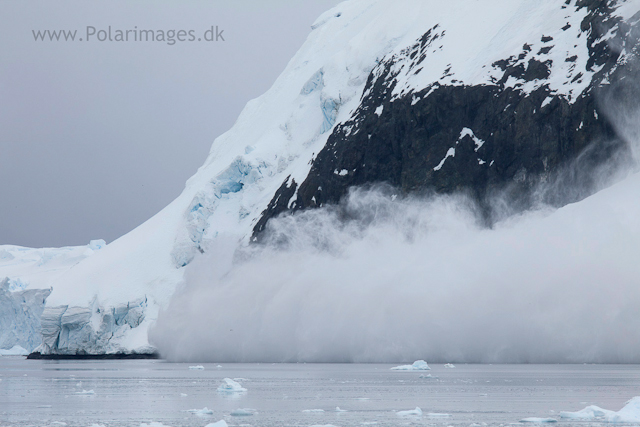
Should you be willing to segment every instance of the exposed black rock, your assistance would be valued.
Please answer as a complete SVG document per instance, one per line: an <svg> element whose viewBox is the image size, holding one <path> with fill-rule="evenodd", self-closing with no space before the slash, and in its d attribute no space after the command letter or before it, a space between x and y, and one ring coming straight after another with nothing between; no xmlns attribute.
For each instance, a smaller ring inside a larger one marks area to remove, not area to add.
<svg viewBox="0 0 640 427"><path fill-rule="evenodd" d="M610 15L614 1L582 0L577 7L587 7L589 12L581 25L589 50L587 70L597 71L586 90L576 99L554 95L547 84L529 93L507 85L510 76L525 82L549 78L551 60L525 59L532 46L525 44L521 54L493 63L504 74L489 85L467 86L441 85L437 82L417 92L394 96L398 66L401 61L414 73L420 73L429 48L444 32L436 26L428 31L409 49L380 63L370 74L361 103L350 119L336 127L323 150L318 154L306 179L300 185L287 179L276 193L254 229L257 238L269 219L281 213L338 203L353 186L384 182L406 193L432 191L439 193L464 192L474 197L485 210L487 221L493 220L489 199L499 191L517 211L525 209L540 201L559 207L591 195L599 177L594 172L598 167L629 161L629 147L601 106L601 100L615 96L622 99L631 95L618 90L620 81L640 78L640 72L635 61L619 62L621 51L639 53L640 13L627 23ZM547 44L539 54L545 54L554 48L552 36L543 36L541 41ZM602 36L616 26L614 39L604 41ZM572 82L582 82L583 72L570 76ZM541 183L550 183L552 191L540 192ZM575 63L577 58L571 55L565 62Z"/></svg>

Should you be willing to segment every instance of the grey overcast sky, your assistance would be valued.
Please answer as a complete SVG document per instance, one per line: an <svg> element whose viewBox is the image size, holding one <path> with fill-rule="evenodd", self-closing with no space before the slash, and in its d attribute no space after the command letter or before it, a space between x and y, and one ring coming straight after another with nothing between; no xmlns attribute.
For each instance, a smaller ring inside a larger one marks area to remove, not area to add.
<svg viewBox="0 0 640 427"><path fill-rule="evenodd" d="M336 0L208 0L184 2L160 0L118 1L0 1L0 243L37 247L80 245L101 237L109 242L131 230L163 208L181 192L185 182L204 161L214 139L231 127L247 101L265 92L305 40L316 17L340 1ZM111 28L114 39L116 30L192 30L198 38L213 25L224 31L225 42L120 42L98 41L98 30ZM77 30L76 38L86 38L89 26L96 29L90 41L34 41L34 30Z"/></svg>

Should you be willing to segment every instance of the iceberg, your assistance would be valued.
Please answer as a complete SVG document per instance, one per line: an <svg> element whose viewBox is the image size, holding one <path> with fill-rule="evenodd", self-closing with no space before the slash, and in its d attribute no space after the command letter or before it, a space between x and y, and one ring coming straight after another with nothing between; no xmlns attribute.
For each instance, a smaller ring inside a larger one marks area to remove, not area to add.
<svg viewBox="0 0 640 427"><path fill-rule="evenodd" d="M408 365L404 365L398 366L391 368L391 370L408 371L419 371L430 370L430 368L427 363L423 360L418 360L413 363L414 364Z"/></svg>
<svg viewBox="0 0 640 427"><path fill-rule="evenodd" d="M235 410L230 413L231 416L239 417L246 416L253 416L255 411L254 409L248 408L240 408Z"/></svg>
<svg viewBox="0 0 640 427"><path fill-rule="evenodd" d="M558 415L562 418L568 419L583 420L591 420L602 419L615 413L614 411L606 410L594 405L590 405L579 411L573 412L561 411Z"/></svg>
<svg viewBox="0 0 640 427"><path fill-rule="evenodd" d="M242 394L247 392L247 389L242 387L239 383L229 378L224 378L224 383L219 386L217 390L219 393L228 394Z"/></svg>
<svg viewBox="0 0 640 427"><path fill-rule="evenodd" d="M400 411L396 412L397 416L402 417L422 417L423 413L421 409L417 407L413 410Z"/></svg>
<svg viewBox="0 0 640 427"><path fill-rule="evenodd" d="M201 409L192 409L188 411L198 416L206 416L213 415L213 411L209 409L206 407L205 407Z"/></svg>
<svg viewBox="0 0 640 427"><path fill-rule="evenodd" d="M584 421L594 421L610 423L640 423L640 396L636 396L629 400L621 410L617 411L606 410L594 405L588 406L579 411L573 412L569 412L563 411L559 413L560 418Z"/></svg>
<svg viewBox="0 0 640 427"><path fill-rule="evenodd" d="M429 418L447 418L451 417L451 414L443 413L428 413L425 415Z"/></svg>

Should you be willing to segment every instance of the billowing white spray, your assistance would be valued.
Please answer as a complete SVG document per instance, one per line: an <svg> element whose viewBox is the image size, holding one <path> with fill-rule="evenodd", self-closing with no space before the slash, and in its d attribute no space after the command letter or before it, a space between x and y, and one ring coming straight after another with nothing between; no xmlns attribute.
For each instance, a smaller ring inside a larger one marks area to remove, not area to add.
<svg viewBox="0 0 640 427"><path fill-rule="evenodd" d="M223 263L222 255L233 252L233 243L220 238L218 248L189 267L186 287L179 292L152 332L152 339L164 355L173 360L356 362L391 362L415 360L473 362L640 362L640 263L636 260L640 251L640 174L632 177L588 199L553 212L538 211L502 222L491 230L478 227L468 203L463 198L395 199L384 191L353 191L342 209L322 209L279 219L272 222L274 243ZM349 213L366 212L368 217L345 220Z"/></svg>

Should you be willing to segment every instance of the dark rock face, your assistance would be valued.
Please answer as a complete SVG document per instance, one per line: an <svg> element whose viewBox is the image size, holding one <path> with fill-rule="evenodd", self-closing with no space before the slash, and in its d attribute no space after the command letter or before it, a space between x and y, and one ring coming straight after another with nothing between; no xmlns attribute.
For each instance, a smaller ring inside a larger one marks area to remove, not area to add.
<svg viewBox="0 0 640 427"><path fill-rule="evenodd" d="M502 77L491 84L474 86L433 84L420 91L393 97L399 62L405 61L414 73L421 72L428 47L443 34L437 26L431 29L413 46L381 63L370 75L360 105L349 120L337 126L323 150L318 154L306 179L300 185L288 179L277 192L253 232L257 237L269 219L284 212L338 203L351 187L380 182L388 183L405 193L432 191L440 193L466 192L487 208L487 219L492 220L488 200L498 188L517 209L525 209L540 199L557 207L589 196L597 179L592 172L601 165L628 160L628 148L601 104L602 99L633 97L633 93L620 89L620 82L635 80L640 76L636 60L620 61L620 52L640 54L640 12L628 24L610 15L612 2L585 0L578 3L589 11L580 28L588 38L589 56L586 69L595 72L588 87L576 100L554 95L547 84L529 93L506 85L511 76L525 82L549 78L551 62L526 58L532 47L525 43L521 54L496 62L492 66L502 71ZM540 195L536 190L542 182L561 181L562 190ZM552 37L542 36L542 56L554 48ZM616 29L614 39L606 41L600 36ZM569 81L579 83L585 76L578 71ZM565 58L566 63L576 63L577 57Z"/></svg>

